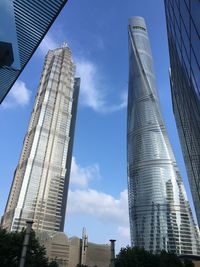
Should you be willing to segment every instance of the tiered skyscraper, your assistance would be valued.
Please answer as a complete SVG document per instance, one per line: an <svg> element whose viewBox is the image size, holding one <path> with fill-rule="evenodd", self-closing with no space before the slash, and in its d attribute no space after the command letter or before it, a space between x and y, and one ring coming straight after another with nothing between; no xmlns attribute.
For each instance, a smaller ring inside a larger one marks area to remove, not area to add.
<svg viewBox="0 0 200 267"><path fill-rule="evenodd" d="M196 0L180 1L173 1L165 0L165 5L167 25L170 57L171 75L171 88L174 113L178 130L185 162L191 190L198 221L200 226L200 18L200 1Z"/></svg>
<svg viewBox="0 0 200 267"><path fill-rule="evenodd" d="M34 220L33 229L45 231L63 231L67 198L74 132L80 81L78 78L74 78L75 71L75 67L73 63L71 53L69 48L65 46L48 52L45 62L33 111L31 117L27 133L25 137L20 159L14 175L13 181L2 222L2 226L10 230L19 230L26 225L26 220Z"/></svg>
<svg viewBox="0 0 200 267"><path fill-rule="evenodd" d="M129 84L128 107L128 178L129 200L129 208L131 232L131 239L132 245L142 247L153 252L162 250L162 249L180 254L200 254L199 237L199 233L194 223L191 211L180 175L168 137L160 109L158 96L156 90L155 76L153 68L153 64L150 45L147 30L144 19L140 17L134 17L129 20L128 32L129 38Z"/></svg>

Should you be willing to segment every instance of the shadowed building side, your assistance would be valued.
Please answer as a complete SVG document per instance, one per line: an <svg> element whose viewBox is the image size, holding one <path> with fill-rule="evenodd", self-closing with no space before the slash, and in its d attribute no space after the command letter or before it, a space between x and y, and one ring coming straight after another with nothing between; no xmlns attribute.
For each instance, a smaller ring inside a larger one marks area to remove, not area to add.
<svg viewBox="0 0 200 267"><path fill-rule="evenodd" d="M200 36L200 22L199 18L200 10L200 3L198 0L180 1L173 1L165 0L165 6L167 27L171 70L170 71L171 88L173 107L175 117L185 163L191 190L198 222L200 225Z"/></svg>
<svg viewBox="0 0 200 267"><path fill-rule="evenodd" d="M41 0L28 1L12 0L1 0L1 5L0 14L1 22L0 43L0 103L2 102L16 80L28 62L42 40L52 24L68 0L41 1Z"/></svg>

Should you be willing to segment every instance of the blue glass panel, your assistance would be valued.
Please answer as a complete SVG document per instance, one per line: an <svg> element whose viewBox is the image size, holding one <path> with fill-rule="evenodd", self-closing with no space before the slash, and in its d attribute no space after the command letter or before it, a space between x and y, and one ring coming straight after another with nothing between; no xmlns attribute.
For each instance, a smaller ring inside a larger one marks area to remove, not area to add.
<svg viewBox="0 0 200 267"><path fill-rule="evenodd" d="M0 62L0 103L1 103L20 73L23 69L34 52L61 9L68 0L56 0L52 1L38 0L21 1L23 0L0 0L0 44L1 46L3 41L5 47L6 43L12 45L11 53L9 55L13 54L13 60L12 64L8 64L9 60ZM5 54L2 49L0 50L4 57Z"/></svg>

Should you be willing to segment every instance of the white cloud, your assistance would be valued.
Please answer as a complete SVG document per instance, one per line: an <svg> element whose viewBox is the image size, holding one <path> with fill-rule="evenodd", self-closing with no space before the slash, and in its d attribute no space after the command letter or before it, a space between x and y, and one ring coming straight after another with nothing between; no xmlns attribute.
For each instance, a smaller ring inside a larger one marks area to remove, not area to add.
<svg viewBox="0 0 200 267"><path fill-rule="evenodd" d="M81 90L80 88L81 101L83 105L90 107L96 111L99 111L100 107L104 106L105 104L105 95L102 90L98 90L96 89L97 75L96 65L89 61L85 60L77 60L76 64L77 74L77 75L81 77ZM96 82L95 80L96 77Z"/></svg>
<svg viewBox="0 0 200 267"><path fill-rule="evenodd" d="M29 90L24 82L20 80L17 80L14 85L10 91L8 95L2 104L2 107L5 108L10 108L18 106L25 106L29 103L31 95L31 91Z"/></svg>
<svg viewBox="0 0 200 267"><path fill-rule="evenodd" d="M123 92L121 96L118 104L113 104L108 102L108 89L104 84L103 80L103 76L100 72L95 63L87 59L83 58L76 58L75 62L77 74L81 79L80 94L80 101L82 105L90 108L97 112L104 113L115 112L120 110L126 107L127 93ZM57 39L61 40L64 36L63 32L58 29L59 37L60 38L55 38L55 34L49 33L47 34L41 43L38 50L43 56L46 55L49 50L57 48L61 46L61 42L60 44ZM103 40L99 37L97 37L97 44L99 49L103 49L104 45Z"/></svg>
<svg viewBox="0 0 200 267"><path fill-rule="evenodd" d="M129 226L125 227L126 226L118 226L118 231L120 235L121 236L126 239L130 239L130 230Z"/></svg>
<svg viewBox="0 0 200 267"><path fill-rule="evenodd" d="M123 190L117 198L112 195L98 190L91 189L90 182L100 177L100 172L99 165L95 164L83 167L79 165L73 156L72 160L70 184L71 184L68 196L67 211L67 228L71 230L71 235L77 235L77 229L81 229L84 224L89 232L93 232L90 237L93 242L104 243L108 236L111 236L117 239L116 247L116 251L119 251L121 247L124 247L128 244L130 244L129 221L128 208L128 197L127 190ZM97 225L101 230L101 234L95 233Z"/></svg>
<svg viewBox="0 0 200 267"><path fill-rule="evenodd" d="M71 184L83 187L88 186L88 183L93 180L95 179L99 179L100 177L100 173L98 164L94 164L89 166L83 167L82 167L76 163L75 157L72 157L71 171L70 178L70 182Z"/></svg>
<svg viewBox="0 0 200 267"><path fill-rule="evenodd" d="M130 246L130 227L128 223L127 226L118 226L117 232L118 232L117 238L118 238L116 246L116 249L119 251L121 247L125 247L129 244Z"/></svg>
<svg viewBox="0 0 200 267"><path fill-rule="evenodd" d="M127 103L126 104L127 98L127 94L125 91L122 93L118 104L113 104L108 102L108 88L104 85L103 78L103 74L101 74L96 64L88 59L82 58L76 58L75 62L77 74L81 79L80 94L80 101L82 105L90 108L97 112L104 113L115 112L120 110L126 107ZM55 38L54 34L48 33L43 40L40 45L38 50L43 56L46 55L49 50L57 48L61 46L61 43L58 42L58 38ZM102 50L104 45L102 39L98 36L98 45ZM59 35L59 40L63 39L63 34L62 31Z"/></svg>
<svg viewBox="0 0 200 267"><path fill-rule="evenodd" d="M82 59L77 59L75 65L76 63L77 74L81 79L80 100L83 105L92 108L95 112L105 113L117 111L122 109L127 106L126 100L127 102L127 95L124 91L121 96L121 100L119 104L112 104L107 101L107 90L105 90L105 86L103 84L102 79L103 81L102 76L94 63L88 60Z"/></svg>
<svg viewBox="0 0 200 267"><path fill-rule="evenodd" d="M60 46L56 40L52 35L48 33L44 38L39 46L39 50L43 53L42 54L46 55L49 50L57 48Z"/></svg>
<svg viewBox="0 0 200 267"><path fill-rule="evenodd" d="M99 36L96 36L96 40L95 43L98 49L102 50L106 48L105 47L104 41L101 36L97 35Z"/></svg>
<svg viewBox="0 0 200 267"><path fill-rule="evenodd" d="M120 97L120 101L121 100L119 104L117 105L112 105L109 107L107 107L107 111L110 112L112 112L120 110L127 107L127 91L123 91Z"/></svg>
<svg viewBox="0 0 200 267"><path fill-rule="evenodd" d="M114 198L113 196L93 189L88 189L86 190L81 190L69 191L68 206L68 213L72 215L73 214L86 214L94 216L103 222L108 222L112 224L126 226L128 225L128 201L127 190L121 191L119 199Z"/></svg>

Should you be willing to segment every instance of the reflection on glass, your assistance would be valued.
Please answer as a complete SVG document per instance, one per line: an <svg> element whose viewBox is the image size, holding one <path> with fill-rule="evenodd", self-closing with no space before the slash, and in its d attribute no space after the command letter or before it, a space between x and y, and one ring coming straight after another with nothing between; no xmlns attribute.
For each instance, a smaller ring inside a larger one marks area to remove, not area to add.
<svg viewBox="0 0 200 267"><path fill-rule="evenodd" d="M200 143L200 62L200 22L199 18L200 10L200 2L197 0L178 1L181 7L177 12L177 14L173 15L174 6L175 2L173 1L165 0L165 6L166 14L170 57L171 73L171 88L174 111L177 126L180 138L183 154L186 166L194 204L198 222L200 225ZM173 32L174 27L178 28L177 26L175 17L179 17L181 25L180 26L178 35ZM178 36L181 36L181 44L177 46L177 40ZM170 17L169 14L173 14Z"/></svg>
<svg viewBox="0 0 200 267"><path fill-rule="evenodd" d="M56 17L67 0L42 1L40 0L31 1L11 0L1 0L0 3L0 103L1 103L22 70L43 38L46 32ZM14 60L12 64L7 64L8 61L2 60L12 54ZM2 49L3 45L5 49Z"/></svg>
<svg viewBox="0 0 200 267"><path fill-rule="evenodd" d="M155 83L155 77L153 68L153 64L146 26L143 18L139 17L130 18L129 25L129 85L128 108L128 177L129 209L131 237L132 246L138 246L154 252L158 252L164 249L179 254L200 254L199 233L194 223L190 208L179 172L167 134L161 113Z"/></svg>

